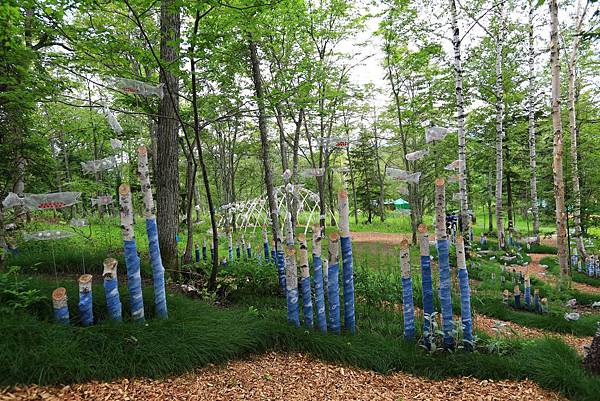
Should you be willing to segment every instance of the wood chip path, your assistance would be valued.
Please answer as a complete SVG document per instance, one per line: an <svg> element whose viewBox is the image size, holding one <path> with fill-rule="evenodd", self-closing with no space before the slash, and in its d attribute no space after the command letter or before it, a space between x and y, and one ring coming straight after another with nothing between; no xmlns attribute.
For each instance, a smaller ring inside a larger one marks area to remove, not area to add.
<svg viewBox="0 0 600 401"><path fill-rule="evenodd" d="M193 400L197 401L262 400L354 400L377 401L418 400L440 401L455 400L472 401L515 400L567 400L558 394L542 389L536 384L527 380L518 382L485 380L463 377L435 381L403 373L387 375L321 362L300 354L288 354L268 353L248 360L234 361L223 367L211 367L177 377L159 380L139 379L129 380L125 379L108 383L95 383L79 384L63 387L42 387L36 386L0 391L0 400L63 400L67 401L84 400Z"/></svg>

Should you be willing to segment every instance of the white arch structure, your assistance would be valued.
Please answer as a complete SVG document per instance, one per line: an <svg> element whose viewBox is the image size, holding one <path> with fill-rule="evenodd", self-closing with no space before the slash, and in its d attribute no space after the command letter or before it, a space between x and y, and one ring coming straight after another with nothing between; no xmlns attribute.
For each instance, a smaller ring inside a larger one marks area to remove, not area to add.
<svg viewBox="0 0 600 401"><path fill-rule="evenodd" d="M220 218L218 222L218 227L223 227L232 212L235 216L235 225L245 233L248 228L252 227L252 233L254 233L257 227L261 227L269 222L269 214L268 199L267 195L256 198L225 205L221 208L226 211ZM301 212L307 211L309 214L305 227L304 233L306 234L310 225L313 220L318 221L321 215L315 216L315 211L319 210L319 195L299 185L293 186L293 195L298 199L298 209L296 212L296 222ZM283 185L274 188L278 209L280 219L287 215L286 189ZM332 214L331 210L327 209L328 214Z"/></svg>

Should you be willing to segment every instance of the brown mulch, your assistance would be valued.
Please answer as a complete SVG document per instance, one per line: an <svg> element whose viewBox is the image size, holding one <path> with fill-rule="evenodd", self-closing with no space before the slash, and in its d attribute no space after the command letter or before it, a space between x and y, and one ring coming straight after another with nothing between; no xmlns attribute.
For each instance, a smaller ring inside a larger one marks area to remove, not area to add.
<svg viewBox="0 0 600 401"><path fill-rule="evenodd" d="M321 362L300 354L287 354L269 353L247 360L230 362L224 367L210 367L199 371L172 378L159 380L142 379L122 380L114 382L78 384L62 387L47 387L33 386L0 391L0 400L207 400L215 401L238 400L356 400L378 401L417 400L446 401L451 400L478 401L507 400L567 400L558 394L542 389L536 384L528 380L518 382L505 380L501 381L483 380L466 377L453 378L437 381L402 373L387 375Z"/></svg>

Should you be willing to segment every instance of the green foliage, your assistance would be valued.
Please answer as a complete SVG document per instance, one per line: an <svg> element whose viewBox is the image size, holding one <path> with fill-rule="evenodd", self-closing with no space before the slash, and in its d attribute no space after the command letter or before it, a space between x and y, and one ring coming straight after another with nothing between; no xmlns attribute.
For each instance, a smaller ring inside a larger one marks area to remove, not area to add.
<svg viewBox="0 0 600 401"><path fill-rule="evenodd" d="M10 311L23 311L30 310L42 302L47 301L47 298L41 295L39 290L30 287L31 278L24 278L20 273L20 268L16 267L10 267L6 272L0 272L0 309L7 309Z"/></svg>

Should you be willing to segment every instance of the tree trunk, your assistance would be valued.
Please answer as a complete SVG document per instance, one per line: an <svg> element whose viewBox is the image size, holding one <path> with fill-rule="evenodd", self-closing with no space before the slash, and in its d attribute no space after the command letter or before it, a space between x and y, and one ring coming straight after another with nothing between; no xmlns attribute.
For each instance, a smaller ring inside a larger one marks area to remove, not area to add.
<svg viewBox="0 0 600 401"><path fill-rule="evenodd" d="M583 240L581 221L581 197L580 182L578 164L578 129L576 119L575 96L577 59L577 55L582 23L587 9L587 2L582 14L581 9L581 0L578 0L577 5L575 35L574 33L572 48L568 63L568 106L569 126L571 142L570 152L572 176L574 205L573 206L573 222L577 247L581 260L586 261L587 254Z"/></svg>
<svg viewBox="0 0 600 401"><path fill-rule="evenodd" d="M177 246L176 237L178 228L179 184L178 157L178 137L179 125L177 116L179 104L178 93L178 76L161 66L160 82L167 87L167 91L159 103L159 114L156 145L157 152L156 189L158 233L162 259L166 269L176 269L178 264L177 257ZM179 54L180 20L180 10L175 0L162 0L161 5L161 11L160 24L161 28L160 41L160 56L163 64L169 66L178 62Z"/></svg>
<svg viewBox="0 0 600 401"><path fill-rule="evenodd" d="M530 181L530 189L531 205L533 224L533 235L536 239L536 243L539 243L539 213L537 191L537 176L536 167L537 163L536 146L535 115L535 82L534 59L535 55L534 48L534 7L532 3L533 0L529 0L529 21L528 34L529 38L528 57L529 74L528 78L529 82L528 93L528 133L530 164L530 170L531 174Z"/></svg>
<svg viewBox="0 0 600 401"><path fill-rule="evenodd" d="M193 219L192 214L193 212L195 180L197 171L197 167L193 160L193 146L186 158L186 205L186 224L187 228L186 245L182 259L184 264L188 264L192 263L192 257L194 248L193 237Z"/></svg>
<svg viewBox="0 0 600 401"><path fill-rule="evenodd" d="M268 133L267 128L265 112L265 105L260 68L260 64L258 56L257 46L255 42L251 40L249 44L250 55L252 71L252 76L258 108L258 120L261 142L261 156L263 164L265 185L266 187L273 234L278 251L283 250L280 235L278 215L279 214L274 192L272 174L269 153Z"/></svg>
<svg viewBox="0 0 600 401"><path fill-rule="evenodd" d="M469 243L470 217L468 213L469 206L468 199L466 165L465 126L463 88L463 82L461 60L461 42L458 25L455 0L450 0L450 5L452 17L452 21L454 57L455 84L457 120L458 142L459 174L460 210L461 222L461 228L468 249Z"/></svg>
<svg viewBox="0 0 600 401"><path fill-rule="evenodd" d="M491 172L492 171L488 172L488 194L487 198L488 212L488 233L491 233L490 234L494 231L493 224L493 219L492 198L492 187Z"/></svg>
<svg viewBox="0 0 600 401"><path fill-rule="evenodd" d="M514 216L513 197L511 177L510 171L507 167L507 171L505 172L506 178L507 205L507 212L508 228L510 234L514 229ZM506 160L510 166L510 158L509 149L507 145L506 152Z"/></svg>
<svg viewBox="0 0 600 401"><path fill-rule="evenodd" d="M551 26L550 61L552 76L552 92L551 96L552 104L553 142L553 176L555 200L556 233L558 254L560 269L561 279L567 279L569 272L569 267L567 257L566 228L565 192L563 172L563 137L560 104L560 63L558 9L557 0L549 0L549 5L551 20Z"/></svg>
<svg viewBox="0 0 600 401"><path fill-rule="evenodd" d="M504 238L504 229L502 215L502 195L503 161L503 140L504 134L503 125L504 105L503 82L503 75L502 71L503 65L504 22L504 3L499 3L498 8L497 15L499 27L498 36L496 40L496 82L495 86L496 104L496 190L495 194L496 214L496 226L499 247L503 249L505 245Z"/></svg>

